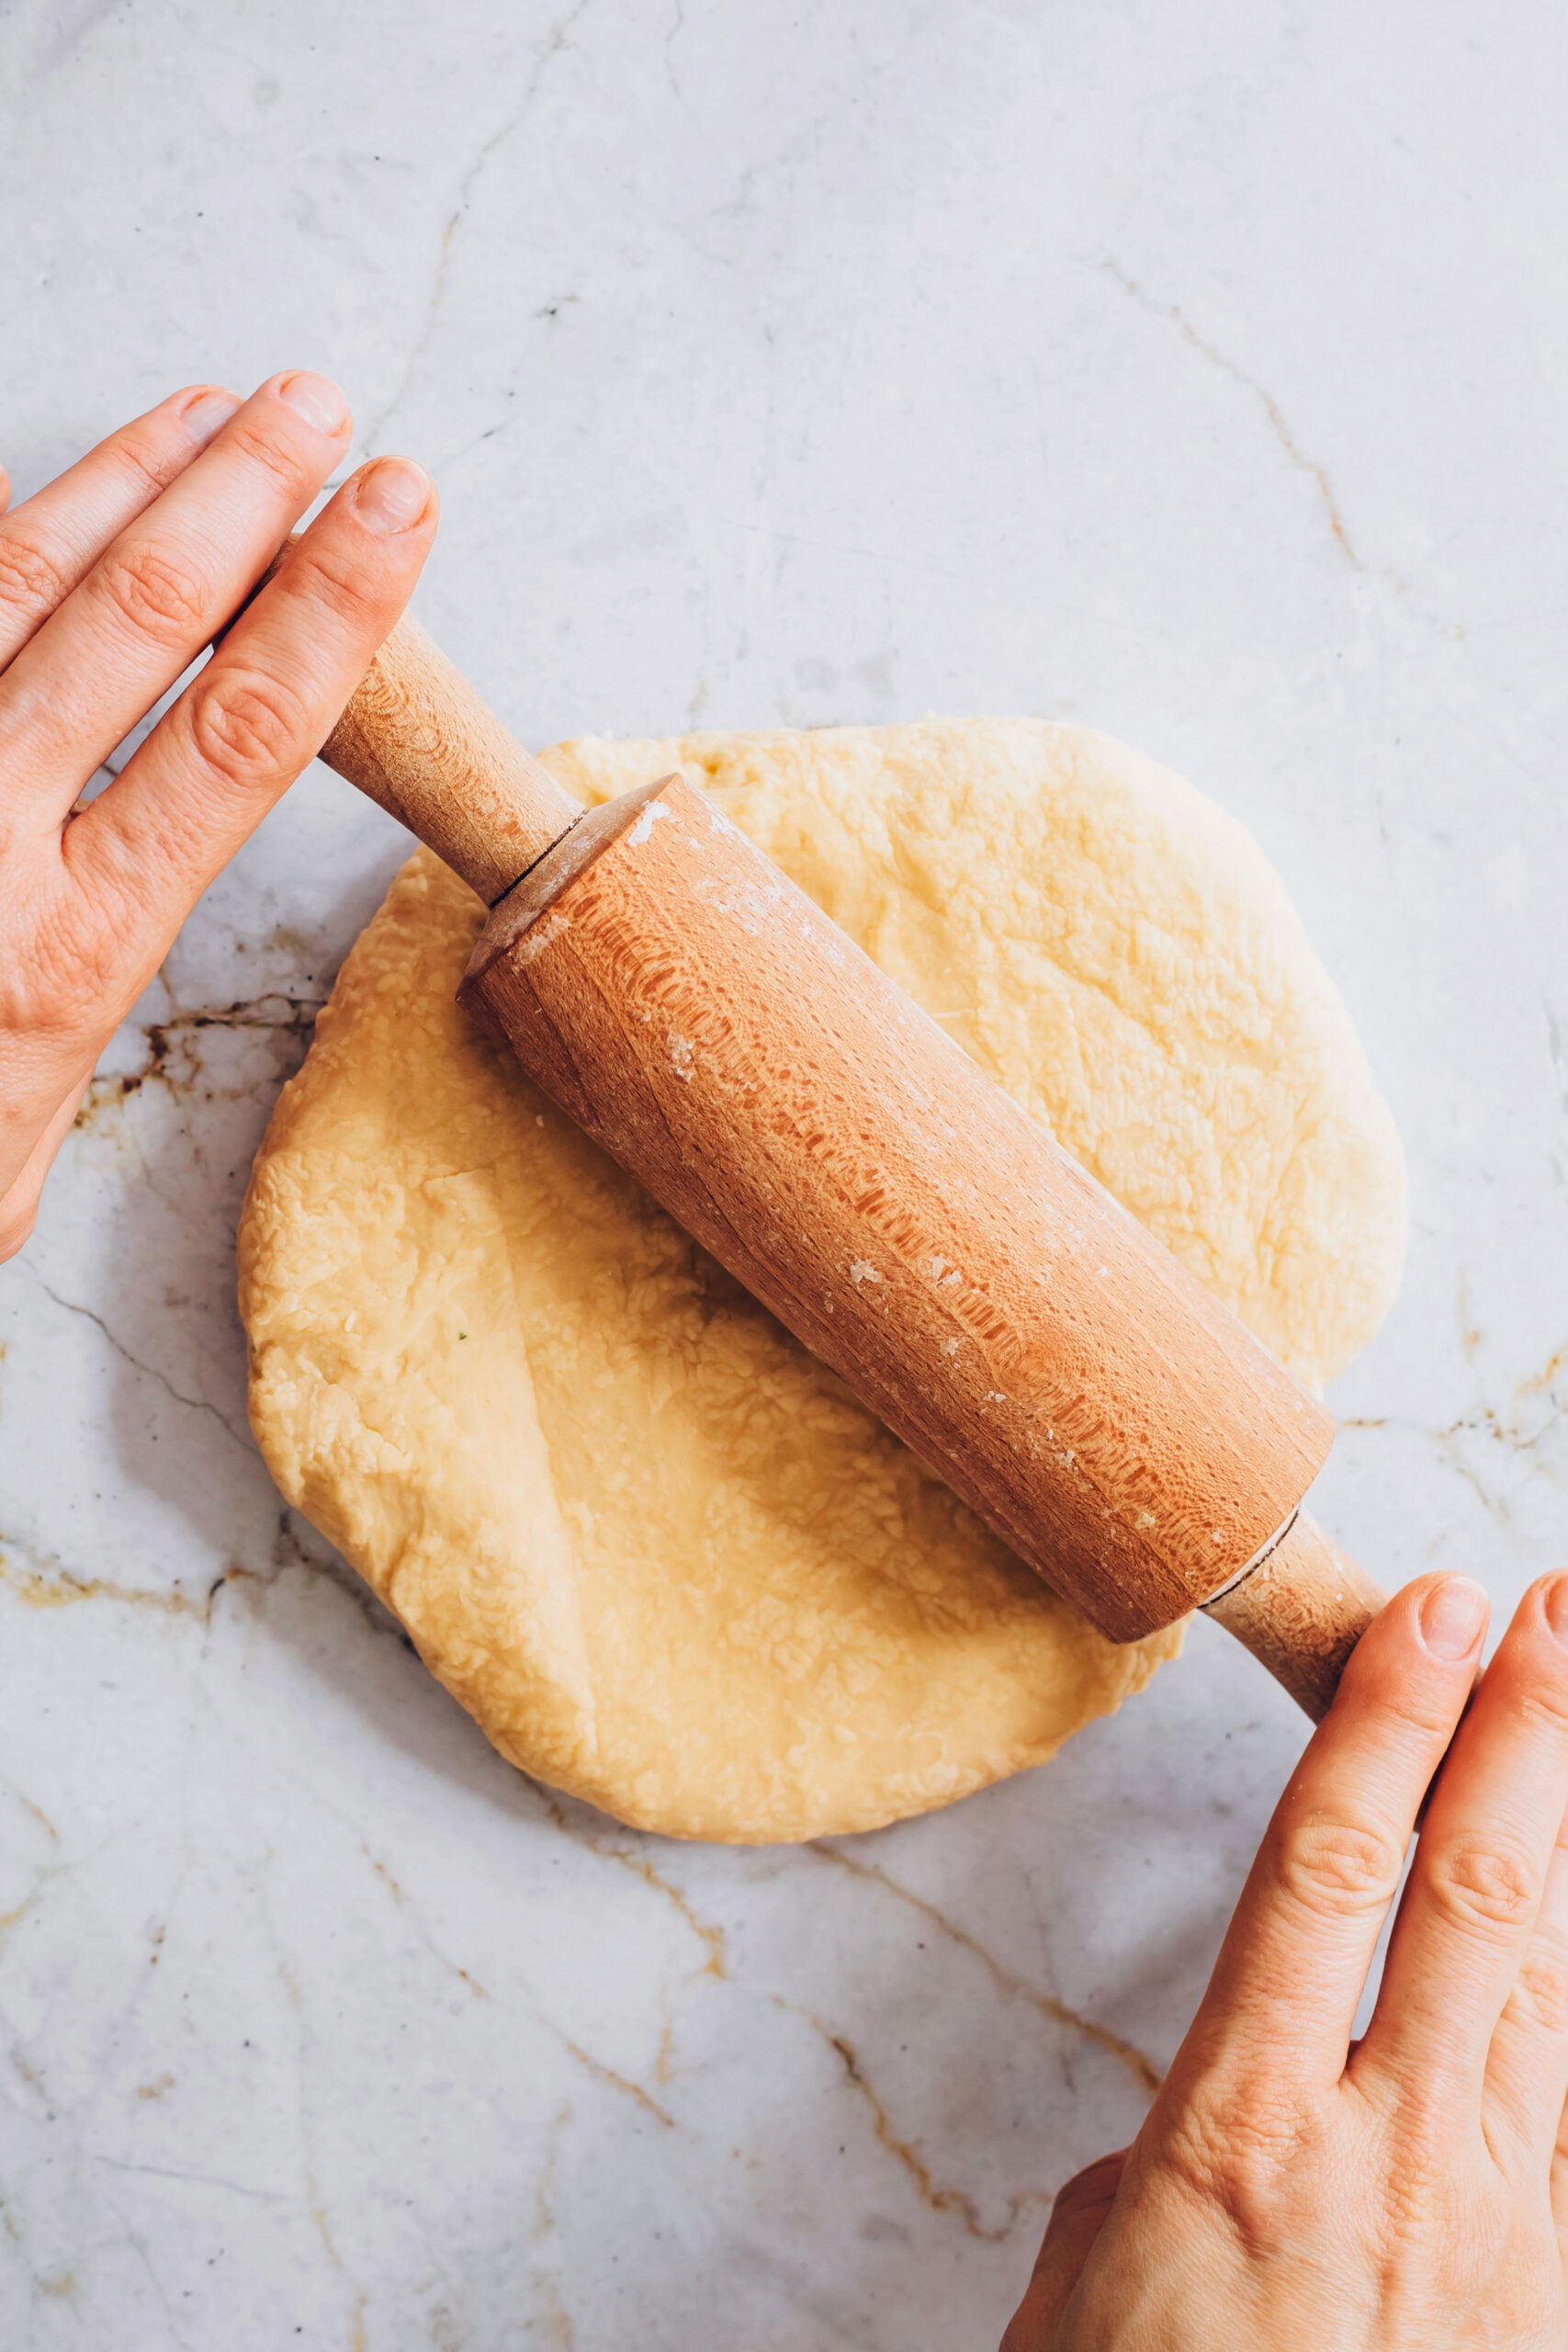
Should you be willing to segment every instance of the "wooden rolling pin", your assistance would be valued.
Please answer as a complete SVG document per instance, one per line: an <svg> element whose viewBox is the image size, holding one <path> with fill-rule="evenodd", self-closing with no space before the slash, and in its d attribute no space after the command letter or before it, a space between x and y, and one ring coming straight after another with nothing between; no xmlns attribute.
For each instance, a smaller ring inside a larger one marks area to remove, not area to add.
<svg viewBox="0 0 1568 2352"><path fill-rule="evenodd" d="M492 908L458 991L461 1002L547 1093L823 1361L1036 1571L1117 1643L1142 1637L1200 1606L1235 1634L1315 1719L1327 1708L1346 1657L1385 1596L1298 1509L1332 1442L1333 1419L1216 1301L701 793L671 775L586 813L501 726L415 623L394 629L321 755L432 846Z"/></svg>

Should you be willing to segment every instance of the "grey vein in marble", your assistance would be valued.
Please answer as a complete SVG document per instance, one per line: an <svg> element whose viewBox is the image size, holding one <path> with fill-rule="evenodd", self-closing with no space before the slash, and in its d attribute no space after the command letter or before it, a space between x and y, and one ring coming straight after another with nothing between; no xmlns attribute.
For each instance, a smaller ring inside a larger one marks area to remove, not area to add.
<svg viewBox="0 0 1568 2352"><path fill-rule="evenodd" d="M1503 1609L1562 1552L1568 1287L1562 662L1568 526L1561 430L1568 319L1539 272L1540 230L1568 197L1542 45L1559 37L1543 0L1474 31L1473 10L1428 8L1419 45L1349 0L1176 10L664 0L220 12L17 0L0 23L0 181L10 273L0 452L22 497L176 382L324 366L355 403L358 451L401 446L438 471L444 522L420 613L523 739L1032 709L1102 726L1185 772L1252 828L1280 869L1361 1030L1411 1154L1412 1260L1391 1324L1333 1396L1342 1431L1314 1507L1386 1582L1438 1564L1478 1571ZM1302 1725L1281 1695L1207 1624L1145 1697L1037 1774L877 1838L757 1851L662 1846L521 1781L429 1678L389 1615L276 1491L248 1437L232 1237L253 1152L344 954L408 847L398 830L313 769L211 888L103 1061L23 1260L0 1273L0 2336L30 2352L343 2346L344 2351L938 2352L997 2340L1060 2179L1133 2132L1185 2026Z"/></svg>

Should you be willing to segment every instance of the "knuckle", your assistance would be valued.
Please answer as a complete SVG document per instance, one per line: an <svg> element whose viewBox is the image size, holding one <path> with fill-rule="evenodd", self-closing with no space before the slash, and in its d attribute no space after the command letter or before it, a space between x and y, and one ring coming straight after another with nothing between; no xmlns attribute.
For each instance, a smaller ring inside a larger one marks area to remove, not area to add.
<svg viewBox="0 0 1568 2352"><path fill-rule="evenodd" d="M1388 1906L1396 1894L1405 1849L1393 1836L1374 1826L1334 1816L1319 1815L1296 1824L1286 1836L1280 1857L1280 1879L1286 1894L1312 1913L1335 1917L1359 1917Z"/></svg>
<svg viewBox="0 0 1568 2352"><path fill-rule="evenodd" d="M97 574L98 591L120 616L141 632L161 643L187 641L205 634L209 598L203 583L186 563L151 542L138 540L111 550L103 560Z"/></svg>
<svg viewBox="0 0 1568 2352"><path fill-rule="evenodd" d="M74 582L46 543L34 537L14 522L0 529L0 603L16 607L28 616L43 615L54 610L70 594Z"/></svg>
<svg viewBox="0 0 1568 2352"><path fill-rule="evenodd" d="M243 412L227 429L227 447L247 463L292 492L308 471L299 453L281 434L270 433Z"/></svg>
<svg viewBox="0 0 1568 2352"><path fill-rule="evenodd" d="M1402 1753L1425 1752L1434 1739L1445 1747L1454 1730L1454 1714L1443 1694L1420 1680L1386 1694L1381 1705L1390 1740L1398 1742Z"/></svg>
<svg viewBox="0 0 1568 2352"><path fill-rule="evenodd" d="M279 775L302 764L310 749L307 712L294 689L276 676L255 670L225 673L208 685L199 682L190 690L186 721L191 747L201 765L228 784L241 788L274 782Z"/></svg>
<svg viewBox="0 0 1568 2352"><path fill-rule="evenodd" d="M296 557L297 578L314 600L356 621L379 617L387 590L370 574L362 555L356 556L324 534L319 534L317 545L308 541Z"/></svg>
<svg viewBox="0 0 1568 2352"><path fill-rule="evenodd" d="M1540 1893L1540 1876L1521 1856L1500 1847L1461 1845L1432 1856L1427 1873L1428 1890L1438 1909L1456 1926L1513 1931L1529 1923L1535 1911Z"/></svg>
<svg viewBox="0 0 1568 2352"><path fill-rule="evenodd" d="M1125 2161L1124 2150L1098 2159L1065 2182L1053 2199L1052 2222L1088 2210L1108 2205L1115 2193Z"/></svg>
<svg viewBox="0 0 1568 2352"><path fill-rule="evenodd" d="M1559 1941L1534 1938L1522 1959L1507 2007L1517 2018L1553 2040L1568 2034L1568 1950Z"/></svg>
<svg viewBox="0 0 1568 2352"><path fill-rule="evenodd" d="M128 479L130 489L144 494L149 500L162 493L178 471L154 441L141 429L132 428L119 435L113 446L115 461Z"/></svg>
<svg viewBox="0 0 1568 2352"><path fill-rule="evenodd" d="M1535 1687L1521 1694L1518 1702L1519 1718L1532 1730L1543 1735L1556 1746L1568 1733L1568 1684L1557 1684L1542 1679Z"/></svg>
<svg viewBox="0 0 1568 2352"><path fill-rule="evenodd" d="M59 951L49 977L50 1011L47 1027L73 1038L92 1034L102 1027L106 1007L121 1000L130 956L131 912L107 895L79 909L57 934Z"/></svg>
<svg viewBox="0 0 1568 2352"><path fill-rule="evenodd" d="M1213 2089L1189 2102L1158 2154L1179 2186L1201 2202L1217 2205L1229 2215L1249 2248L1261 2253L1276 2241L1282 2224L1287 2177L1297 2151L1315 2130L1312 2111L1288 2094L1271 2098L1255 2081L1228 2091Z"/></svg>

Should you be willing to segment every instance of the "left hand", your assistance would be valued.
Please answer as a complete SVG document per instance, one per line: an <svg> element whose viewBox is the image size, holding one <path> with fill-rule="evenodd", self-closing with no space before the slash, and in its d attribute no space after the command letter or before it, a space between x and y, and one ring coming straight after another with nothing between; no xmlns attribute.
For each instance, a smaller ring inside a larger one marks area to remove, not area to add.
<svg viewBox="0 0 1568 2352"><path fill-rule="evenodd" d="M246 402L209 386L181 391L120 430L8 514L8 482L0 471L0 1261L17 1250L33 1227L40 1187L104 1046L150 979L195 900L316 752L406 603L434 535L437 500L426 476L405 459L378 458L347 481L115 781L84 809L77 798L107 756L239 609L348 446L352 424L343 395L325 379L296 370L270 379Z"/></svg>

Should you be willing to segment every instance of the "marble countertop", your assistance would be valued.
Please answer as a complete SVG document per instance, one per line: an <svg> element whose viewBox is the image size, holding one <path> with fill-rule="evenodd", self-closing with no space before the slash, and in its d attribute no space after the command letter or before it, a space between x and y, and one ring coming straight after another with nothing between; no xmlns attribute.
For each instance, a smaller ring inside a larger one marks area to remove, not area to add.
<svg viewBox="0 0 1568 2352"><path fill-rule="evenodd" d="M1287 878L1392 1098L1412 1161L1413 1249L1397 1311L1332 1399L1344 1424L1319 1513L1387 1581L1440 1562L1481 1573L1503 1607L1568 1549L1568 978L1562 949L1567 313L1549 266L1568 198L1559 10L1233 0L1163 10L1041 0L574 0L195 10L172 0L16 0L0 14L1 452L23 493L175 384L319 365L350 390L364 450L407 448L438 475L446 519L418 609L524 738L1029 709L1095 722L1183 771L1251 826ZM208 896L107 1060L0 1303L0 2340L30 2352L668 2346L694 2352L940 2352L996 2343L1061 2177L1132 2132L1179 2035L1303 1724L1259 1670L1206 1625L1147 1695L1040 1773L891 1833L790 1851L672 1847L556 1801L501 1764L319 1537L282 1507L247 1434L231 1239L252 1152L342 956L404 851L395 829L314 769Z"/></svg>

